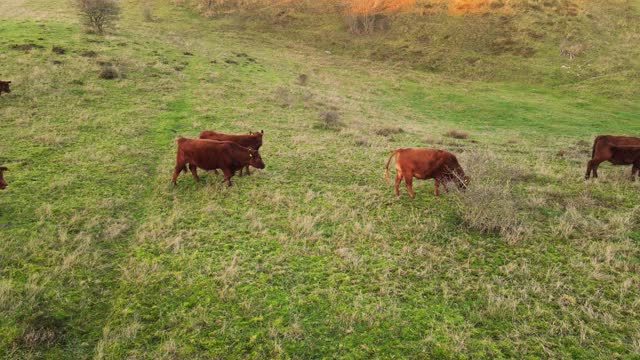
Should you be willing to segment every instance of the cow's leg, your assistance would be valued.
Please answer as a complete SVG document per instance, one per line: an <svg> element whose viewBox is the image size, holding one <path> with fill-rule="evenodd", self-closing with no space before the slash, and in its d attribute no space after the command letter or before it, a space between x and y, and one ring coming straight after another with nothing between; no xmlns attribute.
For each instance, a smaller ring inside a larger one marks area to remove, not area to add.
<svg viewBox="0 0 640 360"><path fill-rule="evenodd" d="M592 173L592 175L594 178L598 178L598 174L597 172L599 165L599 164L603 161L598 159L594 159L590 161L590 165Z"/></svg>
<svg viewBox="0 0 640 360"><path fill-rule="evenodd" d="M588 180L590 179L592 168L592 162L590 159L587 163L587 169L585 175L585 179Z"/></svg>
<svg viewBox="0 0 640 360"><path fill-rule="evenodd" d="M225 181L229 184L227 185L230 186L232 185L230 178L234 175L234 172L229 169L222 169L223 175L224 173L224 177L223 184Z"/></svg>
<svg viewBox="0 0 640 360"><path fill-rule="evenodd" d="M249 169L249 165L246 165L246 167L245 171L247 176L250 176L251 174Z"/></svg>
<svg viewBox="0 0 640 360"><path fill-rule="evenodd" d="M439 196L439 189L440 183L439 179L435 178L434 181L434 194L435 196Z"/></svg>
<svg viewBox="0 0 640 360"><path fill-rule="evenodd" d="M639 176L640 176L640 163L636 163L638 164L633 164L632 169L631 179L632 181L636 181L636 177Z"/></svg>
<svg viewBox="0 0 640 360"><path fill-rule="evenodd" d="M191 171L193 179L198 182L200 180L197 173L197 166L193 165L194 164L189 164L189 170Z"/></svg>
<svg viewBox="0 0 640 360"><path fill-rule="evenodd" d="M412 189L412 182L413 178L414 177L405 175L404 177L405 183L405 185L408 191L411 198L415 198L415 194Z"/></svg>
<svg viewBox="0 0 640 360"><path fill-rule="evenodd" d="M399 186L402 180L402 176L401 173L397 172L396 174L394 191L394 195L399 196Z"/></svg>
<svg viewBox="0 0 640 360"><path fill-rule="evenodd" d="M175 167L174 172L172 178L172 182L174 185L174 187L177 183L177 178L182 170L185 168L185 164L181 163L177 163Z"/></svg>

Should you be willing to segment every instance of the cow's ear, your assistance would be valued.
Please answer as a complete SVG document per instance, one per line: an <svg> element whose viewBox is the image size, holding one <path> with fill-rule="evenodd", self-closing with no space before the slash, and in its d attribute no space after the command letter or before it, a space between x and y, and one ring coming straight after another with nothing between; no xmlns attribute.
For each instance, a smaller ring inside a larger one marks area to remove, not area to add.
<svg viewBox="0 0 640 360"><path fill-rule="evenodd" d="M7 84L11 84L11 81L7 81Z"/></svg>
<svg viewBox="0 0 640 360"><path fill-rule="evenodd" d="M261 133L264 134L264 130L261 130Z"/></svg>
<svg viewBox="0 0 640 360"><path fill-rule="evenodd" d="M3 166L0 166L0 171L8 171L8 168Z"/></svg>

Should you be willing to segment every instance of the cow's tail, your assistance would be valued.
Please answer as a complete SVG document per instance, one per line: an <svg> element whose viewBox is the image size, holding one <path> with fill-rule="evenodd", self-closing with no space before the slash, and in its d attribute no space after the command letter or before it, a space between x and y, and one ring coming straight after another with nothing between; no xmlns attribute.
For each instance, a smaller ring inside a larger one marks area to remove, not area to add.
<svg viewBox="0 0 640 360"><path fill-rule="evenodd" d="M388 177L388 171L389 165L392 159L399 151L400 150L396 150L392 151L387 161L385 166L384 179L387 179Z"/></svg>

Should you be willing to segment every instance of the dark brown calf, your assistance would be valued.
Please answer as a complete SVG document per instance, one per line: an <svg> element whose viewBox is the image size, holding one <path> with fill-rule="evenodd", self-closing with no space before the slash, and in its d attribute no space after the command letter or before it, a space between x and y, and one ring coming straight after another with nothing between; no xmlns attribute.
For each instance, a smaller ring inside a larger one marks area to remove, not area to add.
<svg viewBox="0 0 640 360"><path fill-rule="evenodd" d="M249 135L243 135L227 134L208 130L200 132L199 139L205 139L221 141L229 141L234 142L244 147L250 148L255 150L259 150L262 145L262 140L264 132L262 129L260 132L249 132ZM250 175L249 167L247 164L246 169L246 174ZM241 168L239 176L242 176L242 170Z"/></svg>
<svg viewBox="0 0 640 360"><path fill-rule="evenodd" d="M394 150L391 154L386 164L384 177L387 178L389 165L393 157L396 156L395 162L396 172L394 194L398 197L400 184L403 178L410 197L415 198L415 194L412 189L412 181L414 177L418 179L435 179L434 190L435 195L439 196L439 184L444 185L446 191L446 183L453 181L459 188L465 189L468 179L454 154L441 150L426 148L408 148Z"/></svg>
<svg viewBox="0 0 640 360"><path fill-rule="evenodd" d="M594 178L598 177L597 171L599 164L605 161L608 161L615 165L634 165L633 156L630 156L628 150L619 150L623 147L640 147L640 138L625 136L620 136L602 135L595 138L592 150L592 158L587 164L587 170L585 176L588 180L592 174ZM632 167L632 178L636 170L636 166ZM614 146L618 148L618 150L613 150Z"/></svg>
<svg viewBox="0 0 640 360"><path fill-rule="evenodd" d="M178 175L182 171L186 172L187 164L195 180L200 181L197 172L197 168L209 170L221 169L224 175L224 180L231 186L231 178L237 170L249 165L262 170L265 166L257 150L244 147L236 143L227 141L218 141L202 139L188 139L180 137L177 140L178 147L177 152L176 163L172 180L175 186Z"/></svg>
<svg viewBox="0 0 640 360"><path fill-rule="evenodd" d="M4 171L8 171L8 168L3 166L0 166L0 190L1 190L5 189L8 185L8 184L5 179L4 180L3 173Z"/></svg>
<svg viewBox="0 0 640 360"><path fill-rule="evenodd" d="M11 92L10 87L11 81L1 81L0 79L0 95L4 92L9 93Z"/></svg>

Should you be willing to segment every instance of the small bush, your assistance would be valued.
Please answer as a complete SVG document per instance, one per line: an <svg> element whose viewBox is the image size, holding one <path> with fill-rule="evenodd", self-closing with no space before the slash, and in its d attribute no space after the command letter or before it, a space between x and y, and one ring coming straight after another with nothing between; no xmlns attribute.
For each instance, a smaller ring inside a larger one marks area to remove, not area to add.
<svg viewBox="0 0 640 360"><path fill-rule="evenodd" d="M371 145L368 141L367 139L362 138L355 141L355 143L356 146L366 147L370 147Z"/></svg>
<svg viewBox="0 0 640 360"><path fill-rule="evenodd" d="M304 74L300 74L298 77L298 84L302 86L305 86L307 83L308 79L308 75Z"/></svg>
<svg viewBox="0 0 640 360"><path fill-rule="evenodd" d="M452 129L452 130L447 131L444 135L444 136L457 139L467 139L469 136L469 134L463 131L455 130Z"/></svg>
<svg viewBox="0 0 640 360"><path fill-rule="evenodd" d="M99 76L102 79L107 79L107 80L119 78L120 77L120 73L119 72L114 66L105 64L101 68L101 70Z"/></svg>
<svg viewBox="0 0 640 360"><path fill-rule="evenodd" d="M52 48L52 52L60 55L65 54L66 50L62 47L58 46L53 46Z"/></svg>
<svg viewBox="0 0 640 360"><path fill-rule="evenodd" d="M368 13L356 14L348 15L346 19L349 31L354 34L371 34L375 32L384 31L388 30L390 27L389 17L381 13L372 14Z"/></svg>
<svg viewBox="0 0 640 360"><path fill-rule="evenodd" d="M405 131L400 127L385 127L375 130L375 134L378 135L387 137L388 136L395 134L403 133Z"/></svg>
<svg viewBox="0 0 640 360"><path fill-rule="evenodd" d="M585 46L582 44L571 44L567 42L563 42L560 46L560 54L567 57L571 60L572 60L576 57L581 55L585 50Z"/></svg>
<svg viewBox="0 0 640 360"><path fill-rule="evenodd" d="M499 235L509 243L516 243L531 233L532 227L525 210L526 204L526 199L519 197L517 192L513 188L513 184L520 181L527 181L531 179L531 174L526 167L518 163L511 163L491 152L485 151L473 152L472 161L463 156L461 163L467 175L471 179L465 192L461 192L458 198L458 213L465 226L482 234Z"/></svg>
<svg viewBox="0 0 640 360"><path fill-rule="evenodd" d="M331 110L327 111L319 112L320 124L322 128L335 129L345 125L339 120L340 118L339 114L336 111Z"/></svg>
<svg viewBox="0 0 640 360"><path fill-rule="evenodd" d="M85 26L92 31L98 34L103 34L109 28L113 28L120 15L120 8L116 0L76 0L76 5L79 11L81 19Z"/></svg>

